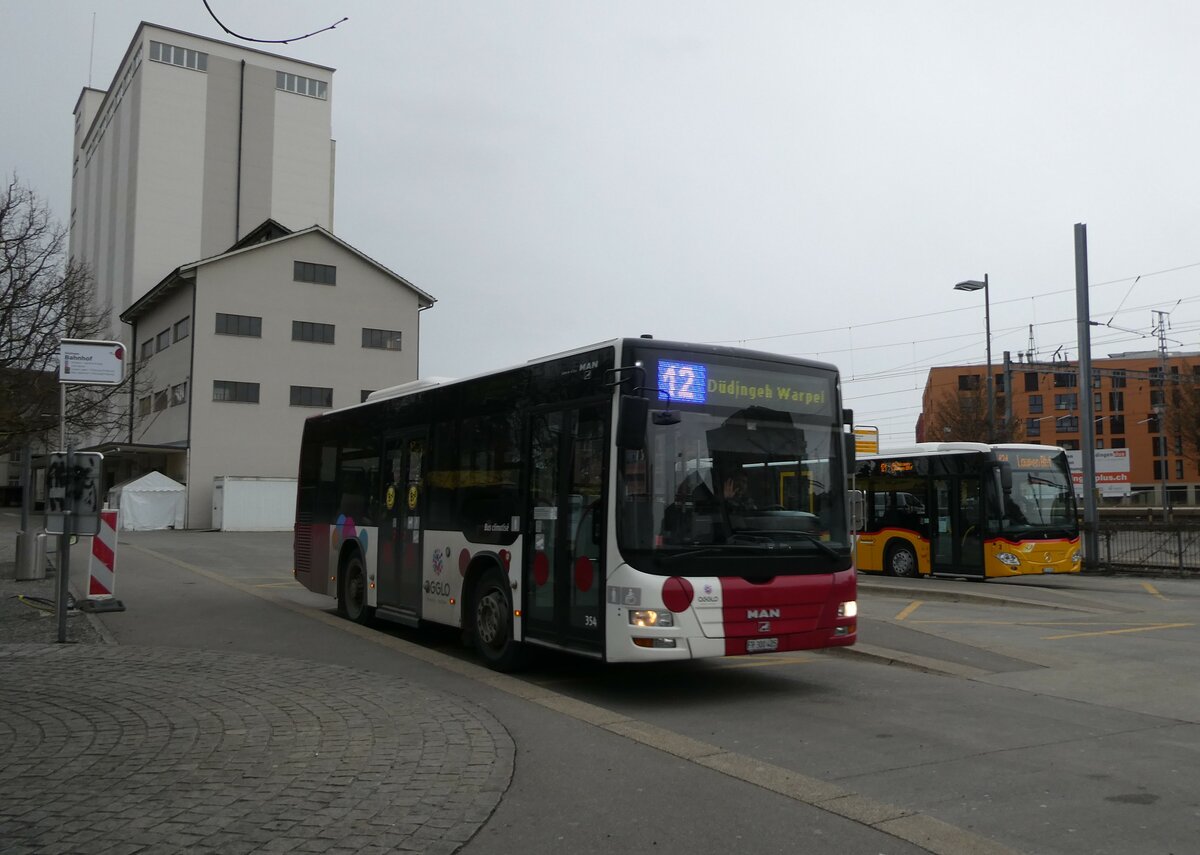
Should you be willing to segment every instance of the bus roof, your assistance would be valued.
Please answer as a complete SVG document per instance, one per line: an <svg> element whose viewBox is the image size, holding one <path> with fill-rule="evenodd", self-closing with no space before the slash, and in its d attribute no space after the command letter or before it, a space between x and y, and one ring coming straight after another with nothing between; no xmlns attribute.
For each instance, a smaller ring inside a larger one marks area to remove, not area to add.
<svg viewBox="0 0 1200 855"><path fill-rule="evenodd" d="M371 392L364 401L314 414L313 418L330 413L351 409L391 398L399 397L426 389L480 379L508 371L606 347L614 347L620 350L628 347L641 346L686 349L701 353L747 357L798 365L837 372L837 368L833 364L809 359L722 345L656 339L648 336L643 336L636 338L626 337L605 340L533 358L523 363L508 365L459 378L441 377L422 378Z"/></svg>

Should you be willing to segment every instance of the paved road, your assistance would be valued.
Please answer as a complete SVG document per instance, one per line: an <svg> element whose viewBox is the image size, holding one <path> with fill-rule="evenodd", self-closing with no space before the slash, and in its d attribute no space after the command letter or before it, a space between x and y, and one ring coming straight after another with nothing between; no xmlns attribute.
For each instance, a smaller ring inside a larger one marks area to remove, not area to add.
<svg viewBox="0 0 1200 855"><path fill-rule="evenodd" d="M252 657L287 670L297 706L347 669L368 675L375 691L428 698L433 707L447 700L481 722L492 715L515 747L511 778L494 811L462 849L463 853L655 851L1046 853L1191 852L1197 820L1197 699L1194 676L1196 592L1185 580L1072 578L1021 586L863 579L863 643L857 652L721 660L668 668L599 667L573 659L542 657L531 672L512 679L479 668L451 633L356 627L331 615L329 601L302 590L287 577L287 536L163 532L123 535L117 588L130 610L101 618L121 650ZM351 762L338 767L346 779L362 774ZM503 741L497 738L494 763L503 769Z"/></svg>

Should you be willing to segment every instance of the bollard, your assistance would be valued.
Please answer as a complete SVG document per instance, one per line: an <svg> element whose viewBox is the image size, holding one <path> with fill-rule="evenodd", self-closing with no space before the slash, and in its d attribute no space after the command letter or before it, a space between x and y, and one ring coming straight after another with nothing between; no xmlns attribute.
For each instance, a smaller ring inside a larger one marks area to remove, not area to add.
<svg viewBox="0 0 1200 855"><path fill-rule="evenodd" d="M19 581L29 581L45 579L45 561L39 563L36 559L39 533L31 531L19 531L17 535L16 552L15 579Z"/></svg>

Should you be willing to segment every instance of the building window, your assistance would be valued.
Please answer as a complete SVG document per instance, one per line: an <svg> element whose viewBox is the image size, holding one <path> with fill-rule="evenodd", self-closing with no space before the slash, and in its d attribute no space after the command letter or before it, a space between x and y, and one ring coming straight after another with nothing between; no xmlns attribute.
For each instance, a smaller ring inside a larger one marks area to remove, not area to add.
<svg viewBox="0 0 1200 855"><path fill-rule="evenodd" d="M1176 480L1184 480L1184 462L1180 460L1175 461L1175 466Z"/></svg>
<svg viewBox="0 0 1200 855"><path fill-rule="evenodd" d="M1069 411L1078 409L1078 399L1076 393L1068 393L1066 394L1055 394L1055 409Z"/></svg>
<svg viewBox="0 0 1200 855"><path fill-rule="evenodd" d="M1043 396L1039 394L1037 395L1030 395L1028 399L1029 409L1030 413L1043 413Z"/></svg>
<svg viewBox="0 0 1200 855"><path fill-rule="evenodd" d="M173 338L176 343L190 335L190 317L186 317L173 325Z"/></svg>
<svg viewBox="0 0 1200 855"><path fill-rule="evenodd" d="M154 41L150 41L150 61L162 62L203 72L207 70L208 54L203 52Z"/></svg>
<svg viewBox="0 0 1200 855"><path fill-rule="evenodd" d="M261 337L261 327L262 321L261 317L220 313L216 313L216 319L215 330L216 334L245 336L252 337Z"/></svg>
<svg viewBox="0 0 1200 855"><path fill-rule="evenodd" d="M1096 439L1095 444L1095 448L1100 449L1105 449L1105 443L1103 439Z"/></svg>
<svg viewBox="0 0 1200 855"><path fill-rule="evenodd" d="M215 380L213 390L213 401L230 402L259 403L259 383L237 381Z"/></svg>
<svg viewBox="0 0 1200 855"><path fill-rule="evenodd" d="M154 339L150 338L142 342L140 357L142 361L148 360L153 355L154 345Z"/></svg>
<svg viewBox="0 0 1200 855"><path fill-rule="evenodd" d="M334 324L329 324L292 320L292 340L334 344L335 328Z"/></svg>
<svg viewBox="0 0 1200 855"><path fill-rule="evenodd" d="M1154 456L1161 457L1166 456L1166 438L1161 436L1154 436L1152 439L1152 452Z"/></svg>
<svg viewBox="0 0 1200 855"><path fill-rule="evenodd" d="M1036 372L1024 372L1024 383L1025 391L1030 392L1036 392L1039 388L1039 374Z"/></svg>
<svg viewBox="0 0 1200 855"><path fill-rule="evenodd" d="M1124 407L1124 393L1119 391L1110 391L1109 396L1109 410L1122 411Z"/></svg>
<svg viewBox="0 0 1200 855"><path fill-rule="evenodd" d="M980 379L979 375L958 375L958 391L974 391L980 389Z"/></svg>
<svg viewBox="0 0 1200 855"><path fill-rule="evenodd" d="M156 351L161 352L169 347L171 342L171 331L169 328L157 334L156 343Z"/></svg>
<svg viewBox="0 0 1200 855"><path fill-rule="evenodd" d="M1165 461L1157 459L1153 461L1153 478L1156 480L1164 480L1164 465Z"/></svg>
<svg viewBox="0 0 1200 855"><path fill-rule="evenodd" d="M171 386L171 395L170 406L174 407L186 403L187 399L187 381Z"/></svg>
<svg viewBox="0 0 1200 855"><path fill-rule="evenodd" d="M168 405L168 390L164 389L155 392L153 398L153 408L154 412L159 412L165 410Z"/></svg>
<svg viewBox="0 0 1200 855"><path fill-rule="evenodd" d="M314 283L319 284L336 285L336 266L298 261L294 261L294 281Z"/></svg>
<svg viewBox="0 0 1200 855"><path fill-rule="evenodd" d="M1149 370L1150 385L1153 387L1161 387L1163 384L1163 372L1161 367L1151 367Z"/></svg>
<svg viewBox="0 0 1200 855"><path fill-rule="evenodd" d="M401 350L402 333L400 331L366 328L362 328L362 347L397 351Z"/></svg>
<svg viewBox="0 0 1200 855"><path fill-rule="evenodd" d="M324 100L327 99L327 84L326 82L280 71L276 71L276 85L277 89Z"/></svg>
<svg viewBox="0 0 1200 855"><path fill-rule="evenodd" d="M291 406L322 407L327 408L332 407L332 388L300 386L290 386L290 402Z"/></svg>
<svg viewBox="0 0 1200 855"><path fill-rule="evenodd" d="M1094 411L1099 411L1103 409L1103 396L1102 392L1095 392L1093 400L1094 406Z"/></svg>
<svg viewBox="0 0 1200 855"><path fill-rule="evenodd" d="M1074 372L1060 372L1054 374L1054 386L1061 388L1069 388L1078 386L1078 374Z"/></svg>
<svg viewBox="0 0 1200 855"><path fill-rule="evenodd" d="M1163 405L1165 401L1165 394L1163 389L1155 389L1150 391L1149 395L1149 399L1151 406L1159 407Z"/></svg>
<svg viewBox="0 0 1200 855"><path fill-rule="evenodd" d="M1115 438L1111 440L1111 448L1115 449L1122 448L1126 448L1126 443L1124 438Z"/></svg>
<svg viewBox="0 0 1200 855"><path fill-rule="evenodd" d="M1065 439L1058 442L1059 446L1066 450L1077 450L1080 448L1080 444L1078 440L1071 440Z"/></svg>
<svg viewBox="0 0 1200 855"><path fill-rule="evenodd" d="M137 412L139 417L143 417L148 416L151 412L152 400L151 396L144 396L138 400Z"/></svg>
<svg viewBox="0 0 1200 855"><path fill-rule="evenodd" d="M1003 392L1005 388L1004 380L1005 376L1003 373L995 374L994 381L994 388L999 392Z"/></svg>
<svg viewBox="0 0 1200 855"><path fill-rule="evenodd" d="M1113 370L1111 377L1111 385L1113 389L1124 388L1126 387L1126 372L1123 370Z"/></svg>
<svg viewBox="0 0 1200 855"><path fill-rule="evenodd" d="M1150 413L1144 421L1146 422L1148 433L1158 434L1159 430L1159 417L1157 413Z"/></svg>
<svg viewBox="0 0 1200 855"><path fill-rule="evenodd" d="M1041 419L1030 418L1026 420L1026 435L1029 437L1040 437L1040 431Z"/></svg>
<svg viewBox="0 0 1200 855"><path fill-rule="evenodd" d="M1064 416L1056 418L1056 431L1059 433L1071 433L1078 432L1079 428L1079 420L1077 416Z"/></svg>
<svg viewBox="0 0 1200 855"><path fill-rule="evenodd" d="M1101 416L1094 419L1095 431L1098 436L1104 433L1104 426L1105 418Z"/></svg>

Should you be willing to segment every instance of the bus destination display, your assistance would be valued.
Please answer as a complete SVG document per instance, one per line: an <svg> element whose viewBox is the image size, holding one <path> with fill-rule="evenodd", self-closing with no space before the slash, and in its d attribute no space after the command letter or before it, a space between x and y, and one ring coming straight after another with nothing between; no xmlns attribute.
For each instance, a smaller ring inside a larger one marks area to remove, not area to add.
<svg viewBox="0 0 1200 855"><path fill-rule="evenodd" d="M832 413L833 389L825 377L705 363L658 359L656 372L658 399L673 404L704 404L740 407L755 405L797 413L824 414Z"/></svg>

